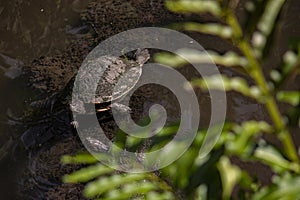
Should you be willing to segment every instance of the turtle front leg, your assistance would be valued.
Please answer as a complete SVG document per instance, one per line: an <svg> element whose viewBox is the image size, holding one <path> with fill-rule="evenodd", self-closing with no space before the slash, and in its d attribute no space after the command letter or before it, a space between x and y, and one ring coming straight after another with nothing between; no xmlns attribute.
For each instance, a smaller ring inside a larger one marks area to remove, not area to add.
<svg viewBox="0 0 300 200"><path fill-rule="evenodd" d="M85 114L86 112L83 101L80 100L76 98L72 99L72 101L70 105L71 110L73 113L73 122L72 120L70 124L73 126L73 127L77 129L79 126L79 124L77 120L76 119L76 114Z"/></svg>
<svg viewBox="0 0 300 200"><path fill-rule="evenodd" d="M77 120L75 118L74 120L70 122L70 125L76 129L79 128L79 124Z"/></svg>
<svg viewBox="0 0 300 200"><path fill-rule="evenodd" d="M132 112L131 108L123 104L119 103L115 102L117 103L113 103L110 107L112 107L119 113L125 113L123 114L127 113L131 113Z"/></svg>

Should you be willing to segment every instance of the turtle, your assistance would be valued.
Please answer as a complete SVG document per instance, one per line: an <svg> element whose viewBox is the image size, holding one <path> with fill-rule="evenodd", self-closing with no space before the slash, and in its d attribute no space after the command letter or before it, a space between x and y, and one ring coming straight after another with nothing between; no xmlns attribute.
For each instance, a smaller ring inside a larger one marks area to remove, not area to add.
<svg viewBox="0 0 300 200"><path fill-rule="evenodd" d="M118 103L137 83L142 73L142 66L150 59L150 55L148 49L138 49L134 55L134 59L130 59L127 57L122 58L114 56L101 56L97 58L85 61L83 64L84 71L76 76L79 82L72 80L71 85L73 82L72 99L70 104L71 110L77 114L89 114L94 113L94 109L96 106L96 112L108 111L113 103L115 108L121 111L128 111L129 107ZM71 123L76 126L76 120ZM96 86L95 90L90 89ZM86 110L87 107L93 110ZM103 74L99 78L99 73Z"/></svg>
<svg viewBox="0 0 300 200"><path fill-rule="evenodd" d="M67 132L68 127L64 128L60 126L65 126L67 121L76 128L78 124L76 120L76 116L81 115L88 115L95 114L95 107L96 109L96 113L103 113L103 116L97 119L101 120L106 118L104 112L109 111L112 105L121 112L131 110L126 106L118 103L137 83L142 73L142 66L150 59L150 55L148 49L139 49L132 55L122 56L120 57L108 55L102 56L84 61L83 65L87 70L83 73L78 74L72 78L61 92L56 93L45 99L31 103L38 109L47 110L48 112L45 118L50 120L46 121L42 120L40 125L30 128L24 132L21 138L25 147L27 148L45 143L54 136L58 134L57 131ZM95 82L98 83L94 94L89 94L87 89ZM75 115L73 120L69 118L65 108L70 107ZM126 82L119 83L120 79L126 73ZM76 77L80 80L80 84L76 84ZM99 72L103 73L101 77L97 77ZM115 87L117 82L119 86Z"/></svg>

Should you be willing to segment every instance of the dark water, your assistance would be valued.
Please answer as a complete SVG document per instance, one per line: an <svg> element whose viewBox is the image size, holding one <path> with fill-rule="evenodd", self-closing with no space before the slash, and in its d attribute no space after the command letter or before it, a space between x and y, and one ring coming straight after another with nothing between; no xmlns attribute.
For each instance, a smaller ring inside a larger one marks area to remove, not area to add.
<svg viewBox="0 0 300 200"><path fill-rule="evenodd" d="M27 87L27 84L22 77L22 70L23 66L28 64L34 59L43 55L47 55L64 48L68 36L72 33L72 29L79 25L79 12L87 5L88 1L68 0L58 1L20 0L4 0L0 2L0 92L1 96L0 113L0 178L0 199L13 199L16 197L17 185L22 172L26 165L27 160L26 153L19 139L25 127L17 119L24 114L24 106L30 101L32 96L36 94Z"/></svg>
<svg viewBox="0 0 300 200"><path fill-rule="evenodd" d="M64 48L69 35L73 33L74 28L80 25L79 18L79 14L89 1L73 0L51 0L47 1L33 0L1 0L0 5L0 92L1 95L0 114L0 199L14 199L16 193L18 181L27 162L26 151L22 148L22 144L19 139L25 127L22 123L18 122L18 118L24 114L24 106L30 101L32 96L36 94L28 88L22 77L22 67L34 59L44 55L48 55L56 51ZM289 0L286 13L282 16L285 20L281 22L281 29L277 33L275 45L280 47L274 49L270 52L271 56L267 63L271 67L277 64L281 55L286 51L288 37L300 37L300 4L298 0ZM262 106L237 94L229 94L228 99L228 118L239 122L249 119L266 119L267 116ZM211 41L208 38L203 38L196 35L197 38L205 48L220 49L226 49L228 45ZM289 88L294 89L299 89L299 79L295 79L296 83L290 83ZM224 70L225 73L234 75L233 71Z"/></svg>

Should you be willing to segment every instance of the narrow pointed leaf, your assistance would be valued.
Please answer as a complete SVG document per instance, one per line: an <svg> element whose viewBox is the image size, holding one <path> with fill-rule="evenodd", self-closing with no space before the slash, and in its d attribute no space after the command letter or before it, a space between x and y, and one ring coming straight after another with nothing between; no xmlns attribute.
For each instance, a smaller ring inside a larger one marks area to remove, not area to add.
<svg viewBox="0 0 300 200"><path fill-rule="evenodd" d="M170 192L168 191L158 192L152 191L146 194L146 198L144 199L149 200L154 200L152 199L159 200L174 200L176 199L174 195Z"/></svg>
<svg viewBox="0 0 300 200"><path fill-rule="evenodd" d="M280 68L272 70L270 73L270 76L275 84L275 85L277 88L283 84L284 82L291 81L300 73L300 57L298 52L298 54L292 51L287 51L283 56L283 63L281 67L280 65Z"/></svg>
<svg viewBox="0 0 300 200"><path fill-rule="evenodd" d="M277 93L277 96L276 96L279 101L285 102L290 104L294 106L298 106L296 105L300 104L300 92L294 91L281 91Z"/></svg>
<svg viewBox="0 0 300 200"><path fill-rule="evenodd" d="M269 0L271 1L267 1L264 11L257 25L257 27L258 31L254 33L252 39L252 43L255 49L255 51L259 57L262 56L265 47L269 40L273 39L270 36L274 29L276 24L276 20L278 16L285 1L286 0Z"/></svg>
<svg viewBox="0 0 300 200"><path fill-rule="evenodd" d="M223 187L223 199L229 199L233 190L234 186L238 183L240 178L241 178L241 171L238 167L231 164L229 159L226 157L222 157L219 162L218 164L218 168L220 172L221 176L222 183Z"/></svg>
<svg viewBox="0 0 300 200"><path fill-rule="evenodd" d="M284 158L281 153L271 146L265 146L263 147L258 147L255 151L254 156L259 160L269 165L276 171L280 173L280 172L284 172L284 170L292 170L299 173L300 171L300 167L298 164L294 163L292 163Z"/></svg>
<svg viewBox="0 0 300 200"><path fill-rule="evenodd" d="M62 163L65 164L91 164L99 162L93 155L89 154L85 153L87 154L78 154L74 156L68 155L63 156L61 160Z"/></svg>
<svg viewBox="0 0 300 200"><path fill-rule="evenodd" d="M254 137L263 132L271 132L272 130L271 126L265 122L263 121L249 121L245 122L241 125L237 125L233 127L233 131L235 132L235 139L226 142L226 149L228 153L245 157L246 155L247 157L251 156L252 150L254 145L255 145L254 141Z"/></svg>
<svg viewBox="0 0 300 200"><path fill-rule="evenodd" d="M171 0L167 0L166 3L166 7L170 10L174 12L181 13L194 13L199 14L206 13L210 13L215 16L220 16L221 14L221 8L218 2L217 1L209 0L175 0L177 1Z"/></svg>
<svg viewBox="0 0 300 200"><path fill-rule="evenodd" d="M126 200L131 198L132 197L139 195L147 194L148 192L153 191L158 188L157 185L154 184L150 182L133 182L135 183L130 183L126 184L119 189L117 189L110 191L105 195L104 199L115 200L122 200L122 199Z"/></svg>
<svg viewBox="0 0 300 200"><path fill-rule="evenodd" d="M263 101L263 96L262 98L261 92L258 87L254 86L249 86L247 82L243 79L238 77L232 78L228 78L227 76L223 75L214 75L209 77L205 77L202 79L197 79L192 81L192 85L199 87L205 90L212 89L220 90L231 91L233 90L242 94L245 96L253 98L259 101Z"/></svg>
<svg viewBox="0 0 300 200"><path fill-rule="evenodd" d="M225 26L220 24L214 23L210 23L202 24L194 22L188 22L184 23L177 23L170 26L170 28L173 28L179 30L193 31L202 33L207 34L215 35L221 37L221 38L230 39L232 36L232 30L229 26Z"/></svg>
<svg viewBox="0 0 300 200"><path fill-rule="evenodd" d="M217 52L211 51L202 52L190 49L182 49L178 51L177 50L176 55L175 55L168 53L164 53L156 54L154 58L156 61L167 65L170 66L176 67L181 66L188 63L186 59L189 59L192 63L197 64L216 64L228 67L237 66L245 69L245 71L248 64L247 60L243 57L233 52L227 52L226 54L222 55L218 54Z"/></svg>
<svg viewBox="0 0 300 200"><path fill-rule="evenodd" d="M97 164L97 165L87 167L77 171L71 174L67 175L66 174L63 178L63 181L67 183L73 183L86 182L95 178L101 175L111 173L115 170L101 164Z"/></svg>
<svg viewBox="0 0 300 200"><path fill-rule="evenodd" d="M145 174L125 174L121 175L115 175L108 177L103 177L95 181L89 183L86 187L84 191L84 195L87 197L93 197L97 195L100 195L111 190L120 186L128 183L137 181L145 179L148 176Z"/></svg>

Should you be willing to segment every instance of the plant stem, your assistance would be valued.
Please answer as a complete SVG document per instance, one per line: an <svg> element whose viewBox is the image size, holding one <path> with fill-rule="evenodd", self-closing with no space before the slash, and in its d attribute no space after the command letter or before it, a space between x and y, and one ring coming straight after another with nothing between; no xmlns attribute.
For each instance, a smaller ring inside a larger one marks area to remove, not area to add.
<svg viewBox="0 0 300 200"><path fill-rule="evenodd" d="M242 30L238 21L236 17L231 10L227 10L225 14L226 22L230 25L233 30L234 35L233 42L238 46L249 62L249 68L247 70L258 86L261 90L265 101L265 105L272 120L279 138L282 142L284 146L286 154L287 154L288 158L296 162L300 162L293 142L289 132L285 126L283 122L282 117L279 111L278 106L274 98L269 90L267 82L264 75L260 64L255 56L252 48L248 42L243 36Z"/></svg>

